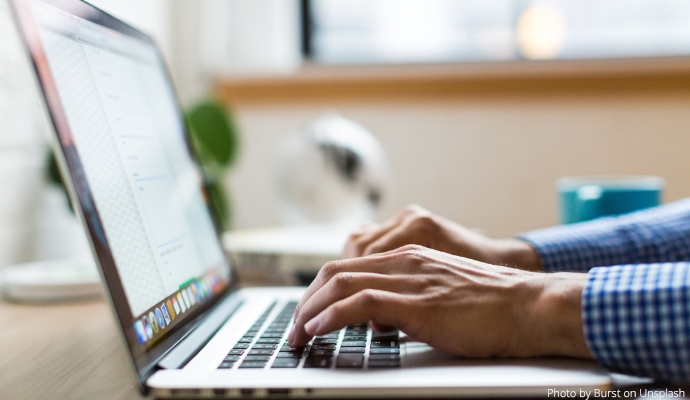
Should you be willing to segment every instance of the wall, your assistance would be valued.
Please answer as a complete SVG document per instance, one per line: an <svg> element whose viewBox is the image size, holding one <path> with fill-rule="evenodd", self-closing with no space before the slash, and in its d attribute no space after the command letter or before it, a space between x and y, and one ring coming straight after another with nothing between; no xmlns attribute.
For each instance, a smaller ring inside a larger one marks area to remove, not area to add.
<svg viewBox="0 0 690 400"><path fill-rule="evenodd" d="M236 228L251 228L280 224L276 208L275 160L283 137L331 108L367 127L379 138L388 153L391 170L391 183L381 210L381 218L388 217L405 204L414 202L469 226L481 228L493 236L507 236L526 230L554 225L557 221L554 182L560 176L585 174L651 174L663 176L667 181L666 202L690 195L690 171L685 160L690 141L690 89L674 90L667 85L663 89L640 92L621 91L608 95L601 90L595 95L570 90L567 95L543 89L537 94L526 92L516 95L466 96L418 99L414 97L395 100L375 100L365 96L338 100L337 96L319 99L265 103L255 101L235 103L234 107L242 132L242 149L240 162L227 179L233 197ZM223 19L203 20L203 3L207 6L218 0L176 0L173 10L173 73L184 103L190 103L207 91L212 81L200 43L213 37L213 24ZM231 31L256 46L263 46L250 36L226 27L220 31ZM233 0L234 7L241 7L244 0ZM653 67L665 71L664 62ZM619 65L612 68L628 71Z"/></svg>
<svg viewBox="0 0 690 400"><path fill-rule="evenodd" d="M253 103L236 105L235 110L242 132L243 146L239 166L228 179L233 195L237 229L278 224L275 200L274 161L284 135L332 108L364 125L376 135L387 151L392 175L381 213L382 218L388 217L405 204L416 203L468 226L482 229L488 234L500 237L557 223L554 182L560 176L592 174L649 174L663 176L667 180L666 202L690 196L690 171L687 160L690 138L690 96L688 92L664 91L657 93L605 95L538 95L471 97L374 101L364 98L356 100L265 104Z"/></svg>
<svg viewBox="0 0 690 400"><path fill-rule="evenodd" d="M30 252L29 242L33 220L40 208L40 203L37 198L41 186L42 166L45 156L43 137L44 120L39 110L40 106L28 68L28 64L23 56L16 33L10 17L8 4L2 0L0 4L0 193L0 267L26 259Z"/></svg>

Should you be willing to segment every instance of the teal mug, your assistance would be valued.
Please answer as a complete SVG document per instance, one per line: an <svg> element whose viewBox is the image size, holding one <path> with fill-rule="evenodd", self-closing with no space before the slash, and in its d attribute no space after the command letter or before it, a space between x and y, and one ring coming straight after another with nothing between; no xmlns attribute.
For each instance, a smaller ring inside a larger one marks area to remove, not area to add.
<svg viewBox="0 0 690 400"><path fill-rule="evenodd" d="M661 178L652 176L607 176L595 177L570 177L558 179L557 188L560 201L560 223L567 224L581 222L606 216L623 214L660 205L665 181Z"/></svg>

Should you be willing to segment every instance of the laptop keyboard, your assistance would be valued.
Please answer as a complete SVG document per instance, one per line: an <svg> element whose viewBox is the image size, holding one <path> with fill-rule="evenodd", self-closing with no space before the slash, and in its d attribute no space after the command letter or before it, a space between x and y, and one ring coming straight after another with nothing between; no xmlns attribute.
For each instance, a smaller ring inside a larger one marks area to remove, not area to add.
<svg viewBox="0 0 690 400"><path fill-rule="evenodd" d="M276 306L275 302L263 313L226 356L218 368L222 369L241 368L334 368L363 369L396 368L400 367L400 352L398 331L379 333L372 330L368 324L349 326L339 331L316 337L304 347L291 347L286 340L297 302L290 302L267 324L268 317Z"/></svg>

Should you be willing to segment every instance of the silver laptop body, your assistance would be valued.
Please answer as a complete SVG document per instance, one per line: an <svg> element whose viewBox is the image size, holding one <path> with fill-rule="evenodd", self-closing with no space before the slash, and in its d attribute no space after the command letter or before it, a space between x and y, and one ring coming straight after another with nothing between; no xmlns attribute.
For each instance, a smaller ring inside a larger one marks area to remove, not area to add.
<svg viewBox="0 0 690 400"><path fill-rule="evenodd" d="M511 360L463 360L435 350L422 343L411 341L403 333L376 334L367 325L351 326L316 339L304 349L293 349L284 342L295 306L304 288L271 288L239 289L231 260L225 255L203 188L201 171L192 154L184 120L162 57L150 37L89 4L78 0L10 0L21 35L34 67L55 132L52 142L75 209L84 224L128 358L143 393L166 398L241 398L262 397L331 398L549 396L549 390L605 389L612 383L608 374L594 363L565 359Z"/></svg>

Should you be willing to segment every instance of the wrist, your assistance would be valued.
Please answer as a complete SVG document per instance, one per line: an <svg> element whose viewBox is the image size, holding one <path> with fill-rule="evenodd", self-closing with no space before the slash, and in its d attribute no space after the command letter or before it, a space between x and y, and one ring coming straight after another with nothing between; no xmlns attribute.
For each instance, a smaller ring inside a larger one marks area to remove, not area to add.
<svg viewBox="0 0 690 400"><path fill-rule="evenodd" d="M594 358L586 343L584 335L582 319L582 293L587 280L587 274L575 273L556 273L552 274L542 274L537 285L540 289L540 294L536 297L526 320L528 348L533 356L564 356L577 358L590 359Z"/></svg>
<svg viewBox="0 0 690 400"><path fill-rule="evenodd" d="M530 243L517 239L503 239L501 240L496 240L496 246L499 259L500 257L499 263L528 271L542 272L543 268L539 254L535 248Z"/></svg>

